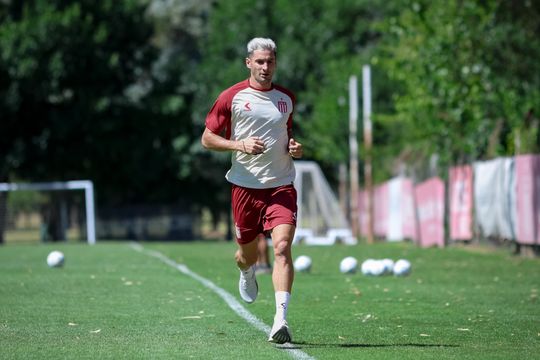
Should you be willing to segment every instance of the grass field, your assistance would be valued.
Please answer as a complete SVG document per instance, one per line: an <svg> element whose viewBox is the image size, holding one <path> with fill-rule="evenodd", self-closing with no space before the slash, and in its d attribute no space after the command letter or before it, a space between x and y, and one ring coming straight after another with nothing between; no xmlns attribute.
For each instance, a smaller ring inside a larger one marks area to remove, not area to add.
<svg viewBox="0 0 540 360"><path fill-rule="evenodd" d="M461 248L421 249L407 243L322 247L295 246L294 255L308 254L313 260L312 273L297 273L289 313L294 343L287 349L266 342L267 334L237 314L215 289L222 289L237 299L237 271L231 262L235 244L204 242L182 243L141 243L144 249L139 251L129 243L102 242L94 246L77 244L6 245L0 248L0 359L7 359L288 359L306 358L327 359L540 359L540 260L516 257L505 251L476 251ZM367 277L360 274L344 275L338 272L339 260L348 255L354 255L360 262L368 258L407 258L413 263L413 271L409 277ZM275 310L270 275L260 275L259 279L260 295L254 304L241 306L269 327ZM45 261L47 255L53 248L65 252L66 262L62 269L48 268ZM179 271L175 264L184 264L202 280ZM216 288L209 288L203 279L210 281Z"/></svg>

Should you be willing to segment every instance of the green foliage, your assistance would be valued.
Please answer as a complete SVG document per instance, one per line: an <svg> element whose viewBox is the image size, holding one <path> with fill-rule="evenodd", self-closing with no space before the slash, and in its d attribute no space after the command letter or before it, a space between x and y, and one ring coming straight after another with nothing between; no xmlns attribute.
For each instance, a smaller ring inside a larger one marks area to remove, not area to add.
<svg viewBox="0 0 540 360"><path fill-rule="evenodd" d="M539 56L540 44L538 36L540 7L535 3L527 1L513 2L511 6L503 1L490 1L484 2L455 0L444 3L423 1L407 2L401 13L387 22L387 30L394 36L382 50L380 62L391 78L401 83L402 90L394 93L396 115L404 124L411 124L404 136L417 154L424 157L432 153L440 154L443 165L474 159L514 154L514 148L508 134L521 126L528 111L539 107L540 67L535 59Z"/></svg>
<svg viewBox="0 0 540 360"><path fill-rule="evenodd" d="M184 95L176 91L178 80L168 74L179 74L182 70L181 64L175 63L159 69L168 76L157 77L152 67L159 54L150 42L154 29L145 15L145 7L138 1L88 1L66 2L58 0L27 2L18 10L14 4L0 26L0 78L8 80L0 82L0 104L3 132L0 148L4 155L0 161L0 175L5 178L10 176L37 181L89 178L95 181L99 200L102 205L124 202L173 201L177 192L176 170L178 166L172 154L172 139L180 133L191 134L191 123L180 119L187 116Z"/></svg>
<svg viewBox="0 0 540 360"><path fill-rule="evenodd" d="M369 63L372 68L373 99L374 177L379 182L398 172L405 164L411 169L421 169L433 153L438 155L441 166L498 156L540 151L540 33L540 3L528 0L508 1L451 0L447 1L403 0L286 1L282 0L232 1L190 0L174 2L161 0L48 1L0 1L0 182L10 178L38 181L88 178L95 181L100 205L139 202L174 202L182 198L223 211L229 210L229 192L223 176L229 165L229 154L204 151L199 142L206 114L220 91L249 76L244 61L246 44L254 35L274 38L278 46L278 68L275 81L297 93L294 135L305 147L305 158L318 161L332 179L338 164L348 162L348 78L356 74L361 84L361 66ZM359 120L359 140L362 149L362 126Z"/></svg>
<svg viewBox="0 0 540 360"><path fill-rule="evenodd" d="M37 209L35 208L46 202L46 197L44 194L37 192L22 191L18 192L16 191L9 194L8 198L9 206L12 210L14 214L24 213L28 213Z"/></svg>

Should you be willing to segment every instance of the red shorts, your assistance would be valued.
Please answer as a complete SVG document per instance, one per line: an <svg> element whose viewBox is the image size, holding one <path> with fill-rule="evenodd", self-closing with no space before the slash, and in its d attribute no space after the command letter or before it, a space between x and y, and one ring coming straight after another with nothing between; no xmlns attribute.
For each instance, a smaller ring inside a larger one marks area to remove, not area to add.
<svg viewBox="0 0 540 360"><path fill-rule="evenodd" d="M268 231L281 224L288 224L296 226L297 204L297 194L293 185L286 185L274 188L262 189L254 189L242 187L232 184L232 202L233 216L235 223L236 237L238 244L246 244L254 240L258 234Z"/></svg>

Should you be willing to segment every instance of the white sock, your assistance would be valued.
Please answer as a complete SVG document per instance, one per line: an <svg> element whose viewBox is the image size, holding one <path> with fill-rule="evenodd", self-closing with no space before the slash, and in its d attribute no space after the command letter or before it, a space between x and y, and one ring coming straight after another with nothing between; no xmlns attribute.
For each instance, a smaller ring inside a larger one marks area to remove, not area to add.
<svg viewBox="0 0 540 360"><path fill-rule="evenodd" d="M290 297L290 293L285 291L277 291L276 293L275 291L276 313L274 319L275 321L279 321L286 320L288 305Z"/></svg>

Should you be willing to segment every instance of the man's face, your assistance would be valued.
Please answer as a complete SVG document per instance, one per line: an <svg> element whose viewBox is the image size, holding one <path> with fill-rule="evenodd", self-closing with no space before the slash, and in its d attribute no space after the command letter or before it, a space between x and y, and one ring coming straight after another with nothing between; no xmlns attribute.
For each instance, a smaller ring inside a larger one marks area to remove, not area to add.
<svg viewBox="0 0 540 360"><path fill-rule="evenodd" d="M250 70L251 74L251 78L261 85L266 86L271 84L273 75L276 67L276 59L273 51L267 50L255 50L251 57L246 58L246 65Z"/></svg>

